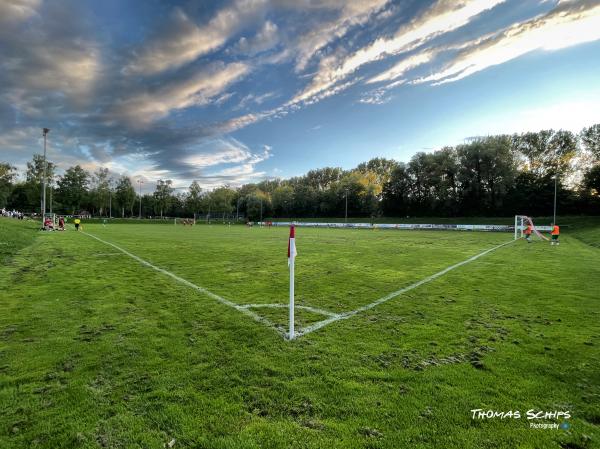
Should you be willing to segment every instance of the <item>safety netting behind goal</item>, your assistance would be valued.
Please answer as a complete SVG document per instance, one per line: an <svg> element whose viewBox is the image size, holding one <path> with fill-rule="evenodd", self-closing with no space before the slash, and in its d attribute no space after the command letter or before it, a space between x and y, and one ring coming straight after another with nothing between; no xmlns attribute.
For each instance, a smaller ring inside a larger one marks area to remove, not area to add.
<svg viewBox="0 0 600 449"><path fill-rule="evenodd" d="M539 231L547 230L551 230L551 227L547 226L543 226L537 227L535 226L531 217L524 215L515 215L515 227L514 225L515 233L515 239L522 238L525 234L525 230L530 226L533 234L542 240L550 240L545 236Z"/></svg>

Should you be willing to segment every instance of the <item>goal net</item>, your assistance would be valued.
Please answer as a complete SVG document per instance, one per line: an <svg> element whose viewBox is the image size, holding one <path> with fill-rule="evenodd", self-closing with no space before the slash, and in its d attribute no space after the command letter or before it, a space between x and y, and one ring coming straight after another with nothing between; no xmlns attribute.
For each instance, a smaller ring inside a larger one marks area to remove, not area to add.
<svg viewBox="0 0 600 449"><path fill-rule="evenodd" d="M47 230L55 230L57 227L57 218L56 214L52 213L44 213L42 224L43 228Z"/></svg>
<svg viewBox="0 0 600 449"><path fill-rule="evenodd" d="M531 226L532 233L542 240L550 240L539 231L544 230L549 227L542 227L539 228L535 226L531 217L524 215L515 215L514 236L515 241L516 240L524 237L525 229L529 226ZM541 230L540 228L545 228Z"/></svg>
<svg viewBox="0 0 600 449"><path fill-rule="evenodd" d="M181 225L187 226L186 225L192 226L196 224L196 219L194 218L174 218L174 224L176 225L180 224Z"/></svg>

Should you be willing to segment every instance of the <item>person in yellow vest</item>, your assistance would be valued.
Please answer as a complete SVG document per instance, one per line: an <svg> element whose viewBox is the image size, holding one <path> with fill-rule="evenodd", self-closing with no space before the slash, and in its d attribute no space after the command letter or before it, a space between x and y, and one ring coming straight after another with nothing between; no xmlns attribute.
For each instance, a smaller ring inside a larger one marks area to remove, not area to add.
<svg viewBox="0 0 600 449"><path fill-rule="evenodd" d="M75 218L74 222L76 230L77 231L79 231L80 226L81 222L82 221L78 218Z"/></svg>
<svg viewBox="0 0 600 449"><path fill-rule="evenodd" d="M557 224L553 224L552 230L551 233L551 245L559 245L559 241L560 229L558 225Z"/></svg>

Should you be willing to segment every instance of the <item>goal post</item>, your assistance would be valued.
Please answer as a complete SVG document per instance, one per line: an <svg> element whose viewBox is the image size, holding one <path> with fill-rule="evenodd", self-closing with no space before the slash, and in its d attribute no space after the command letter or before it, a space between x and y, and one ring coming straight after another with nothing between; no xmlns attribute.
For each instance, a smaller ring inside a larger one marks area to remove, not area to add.
<svg viewBox="0 0 600 449"><path fill-rule="evenodd" d="M524 237L524 230L530 225L533 233L542 240L550 240L545 236L539 231L545 230L549 230L551 228L547 226L541 226L537 227L535 226L531 217L524 215L515 215L514 228L514 239L516 240Z"/></svg>
<svg viewBox="0 0 600 449"><path fill-rule="evenodd" d="M46 228L45 224L48 219L50 219L52 223L52 229L56 229L57 225L57 217L55 213L44 213L43 215L42 224L42 228Z"/></svg>

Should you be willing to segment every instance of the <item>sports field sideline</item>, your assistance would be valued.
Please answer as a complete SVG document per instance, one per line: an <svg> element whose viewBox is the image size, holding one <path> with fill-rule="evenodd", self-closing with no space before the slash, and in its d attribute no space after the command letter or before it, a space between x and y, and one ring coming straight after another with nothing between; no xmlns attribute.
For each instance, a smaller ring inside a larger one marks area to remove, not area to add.
<svg viewBox="0 0 600 449"><path fill-rule="evenodd" d="M278 328L286 326L287 309L260 305L287 304L286 229L214 225L185 226L134 224L84 224L84 232L40 233L16 247L0 269L0 408L0 447L159 447L175 439L177 447L430 447L467 448L485 435L491 447L594 447L598 439L600 380L600 335L597 285L582 280L600 277L600 252L574 235L565 234L560 247L517 240L379 305L289 342L273 329L85 234L95 236L239 306L254 305L251 310ZM322 313L341 314L356 309L512 239L504 233L303 229L297 231L296 294L298 327L305 328L328 317ZM534 431L527 421L472 421L471 409L555 409L568 406L573 415L569 431ZM2 236L22 235L24 224L1 220Z"/></svg>

